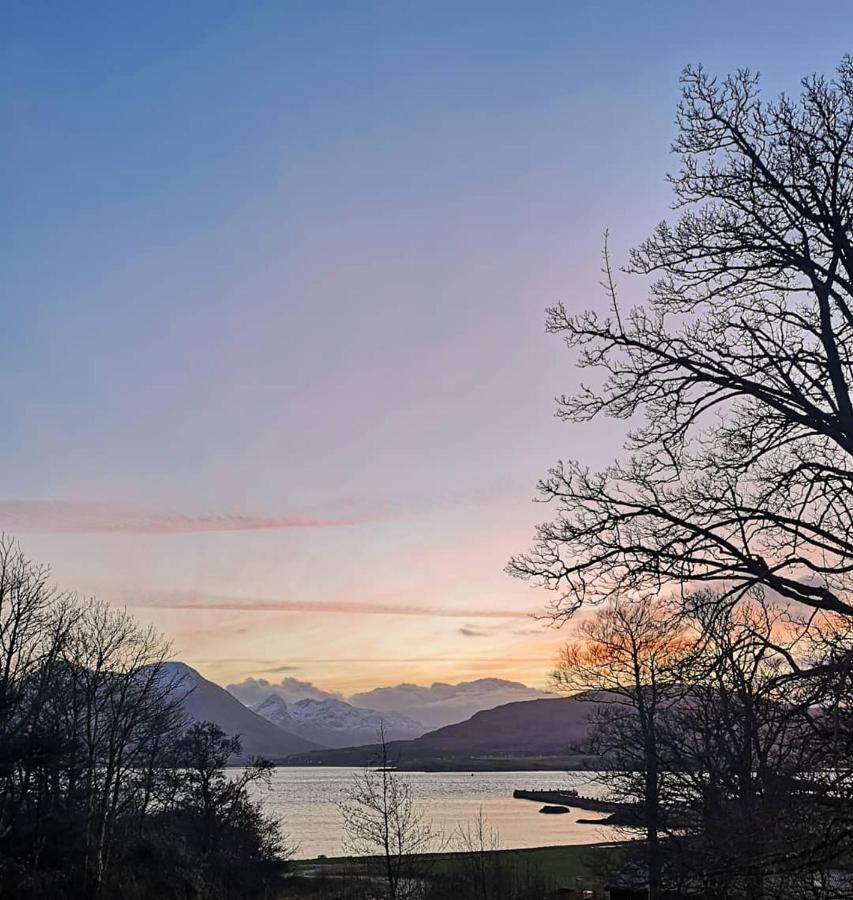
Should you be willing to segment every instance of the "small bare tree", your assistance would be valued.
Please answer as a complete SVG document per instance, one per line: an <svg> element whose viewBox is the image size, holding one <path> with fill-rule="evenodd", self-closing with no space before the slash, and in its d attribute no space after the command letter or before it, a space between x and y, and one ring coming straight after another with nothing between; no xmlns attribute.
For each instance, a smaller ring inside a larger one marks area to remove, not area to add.
<svg viewBox="0 0 853 900"><path fill-rule="evenodd" d="M249 788L257 784L269 787L273 765L261 758L253 759L239 770L228 773L227 768L230 759L240 754L242 745L239 738L226 735L218 725L212 722L193 722L175 743L172 760L177 769L170 773L175 789L171 793L172 808L188 807L196 811L201 824L199 838L204 856L223 852L222 842L231 827L245 812L249 804Z"/></svg>
<svg viewBox="0 0 853 900"><path fill-rule="evenodd" d="M417 891L416 877L422 873L416 857L435 849L439 834L426 820L416 801L411 782L395 770L384 732L384 727L380 727L378 757L374 766L368 766L353 777L339 804L346 836L345 846L348 851L360 855L377 855L381 858L383 879L389 897L396 900L414 895Z"/></svg>
<svg viewBox="0 0 853 900"><path fill-rule="evenodd" d="M663 734L666 716L685 688L679 680L679 669L691 651L692 642L684 625L669 605L658 601L612 601L579 624L576 637L564 647L552 680L560 690L591 702L591 732L587 749L597 757L597 766L605 766L601 776L611 794L633 803L639 800L643 809L638 823L645 830L650 899L659 896L662 862L660 845L665 810L662 799L667 772L663 755Z"/></svg>
<svg viewBox="0 0 853 900"><path fill-rule="evenodd" d="M460 852L463 879L469 896L478 900L498 900L505 895L502 890L502 884L506 881L501 851L502 847L499 831L485 820L482 807L479 807L477 816L473 821L458 827L454 836L454 843Z"/></svg>

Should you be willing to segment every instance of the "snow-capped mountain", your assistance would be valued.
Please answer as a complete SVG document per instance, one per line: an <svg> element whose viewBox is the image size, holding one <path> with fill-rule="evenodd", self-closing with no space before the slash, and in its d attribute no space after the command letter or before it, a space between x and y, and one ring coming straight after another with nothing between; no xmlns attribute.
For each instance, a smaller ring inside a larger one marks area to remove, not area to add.
<svg viewBox="0 0 853 900"><path fill-rule="evenodd" d="M390 740L403 740L418 737L428 729L420 723L396 713L380 713L374 710L357 708L344 701L332 698L322 699L307 698L293 702L285 701L279 694L273 694L251 708L258 714L289 733L332 748L355 746L376 742L380 727L384 727L385 737Z"/></svg>

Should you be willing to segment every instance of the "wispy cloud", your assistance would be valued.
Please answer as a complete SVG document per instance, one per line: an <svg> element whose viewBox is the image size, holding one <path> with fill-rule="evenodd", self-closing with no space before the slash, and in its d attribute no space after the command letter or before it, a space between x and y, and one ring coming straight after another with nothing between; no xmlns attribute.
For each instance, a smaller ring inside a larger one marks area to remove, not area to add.
<svg viewBox="0 0 853 900"><path fill-rule="evenodd" d="M0 529L17 533L107 533L174 534L342 527L358 524L360 520L352 518L316 517L305 515L288 515L274 516L243 513L192 514L152 509L131 504L100 501L62 500L0 500Z"/></svg>
<svg viewBox="0 0 853 900"><path fill-rule="evenodd" d="M520 656L501 656L497 657L471 656L446 656L396 657L382 658L374 656L362 657L297 659L303 666L308 664L345 665L356 663L379 663L384 664L395 663L445 663L449 662L474 663L534 662L543 663L543 655L526 657Z"/></svg>
<svg viewBox="0 0 853 900"><path fill-rule="evenodd" d="M529 619L529 612L495 609L450 608L437 606L386 602L276 600L196 595L159 593L155 594L129 596L121 600L129 607L146 608L299 613L417 616L474 619L478 618L511 619Z"/></svg>
<svg viewBox="0 0 853 900"><path fill-rule="evenodd" d="M84 499L0 499L0 529L13 533L80 533L175 534L348 527L367 523L379 519L386 520L445 511L451 512L456 508L498 502L508 494L513 495L513 486L489 484L451 496L413 496L357 498L342 499L328 514L260 514L251 512L229 511L220 513L190 512L153 508L131 502Z"/></svg>
<svg viewBox="0 0 853 900"><path fill-rule="evenodd" d="M250 665L252 670L265 674L289 671L299 671L310 665L318 664L331 665L350 665L356 663L370 663L385 664L430 662L434 663L457 662L471 663L478 662L492 663L497 662L535 662L542 663L545 658L541 654L537 656L504 656L494 657L476 656L380 657L375 656L355 657L329 657L295 658L293 667L277 666L269 668L258 668L259 665L267 665L269 661L243 657L235 658L220 658L214 659L192 658L193 665L218 666L232 666L236 664Z"/></svg>
<svg viewBox="0 0 853 900"><path fill-rule="evenodd" d="M458 629L459 634L466 637L475 637L473 638L487 637L488 633L485 631L466 625Z"/></svg>

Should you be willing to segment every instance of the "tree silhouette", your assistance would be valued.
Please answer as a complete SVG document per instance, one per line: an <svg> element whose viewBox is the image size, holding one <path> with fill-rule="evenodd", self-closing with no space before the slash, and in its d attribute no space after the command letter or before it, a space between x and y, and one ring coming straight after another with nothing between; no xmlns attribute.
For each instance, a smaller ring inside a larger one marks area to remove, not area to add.
<svg viewBox="0 0 853 900"><path fill-rule="evenodd" d="M605 244L604 273L610 311L570 315L562 303L548 312L547 327L579 352L579 366L604 371L603 384L560 399L559 415L575 423L606 415L632 421L625 460L592 472L575 462L558 463L538 485L542 498L557 507L556 517L539 528L532 550L511 560L509 571L556 590L551 612L560 621L582 605L620 596L658 595L662 591L713 587L723 604L764 589L817 610L853 615L849 594L853 556L851 521L853 425L853 59L844 58L833 79L804 78L799 100L760 101L757 76L743 70L720 82L697 67L685 70L675 146L682 166L670 179L680 216L674 224L664 222L632 255L628 272L654 277L646 305L621 309Z"/></svg>
<svg viewBox="0 0 853 900"><path fill-rule="evenodd" d="M669 709L683 696L685 688L680 681L681 669L696 647L683 622L661 601L641 602L611 602L580 623L575 639L564 646L552 678L557 689L591 703L590 733L586 749L594 757L599 779L607 786L609 797L634 805L640 802L639 822L629 822L629 831L640 824L644 833L650 900L658 900L662 869L661 836L665 829L666 808L663 784L670 774L666 771L665 734Z"/></svg>

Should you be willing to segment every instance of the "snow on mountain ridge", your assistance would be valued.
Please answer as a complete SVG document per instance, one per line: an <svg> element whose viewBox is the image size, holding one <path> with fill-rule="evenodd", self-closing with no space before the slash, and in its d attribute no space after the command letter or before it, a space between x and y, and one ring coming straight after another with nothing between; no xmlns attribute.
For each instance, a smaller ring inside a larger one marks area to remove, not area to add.
<svg viewBox="0 0 853 900"><path fill-rule="evenodd" d="M329 727L379 727L380 723L384 723L386 727L400 728L414 730L423 729L422 724L399 713L381 713L375 710L357 707L344 701L333 699L318 700L313 698L306 698L287 705L292 717L302 721L321 721Z"/></svg>
<svg viewBox="0 0 853 900"><path fill-rule="evenodd" d="M341 700L330 698L322 700L307 698L293 702L285 701L280 695L272 693L263 701L251 707L255 712L282 728L325 743L344 746L375 741L380 728L384 728L388 739L405 739L419 736L427 730L422 724L402 715L357 708Z"/></svg>

